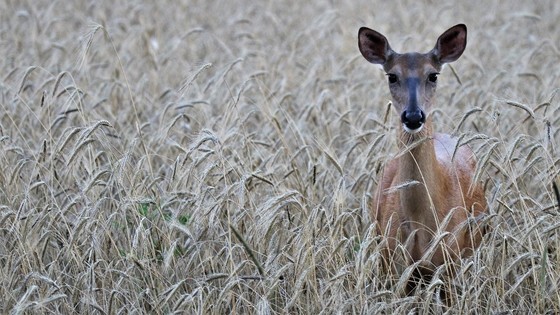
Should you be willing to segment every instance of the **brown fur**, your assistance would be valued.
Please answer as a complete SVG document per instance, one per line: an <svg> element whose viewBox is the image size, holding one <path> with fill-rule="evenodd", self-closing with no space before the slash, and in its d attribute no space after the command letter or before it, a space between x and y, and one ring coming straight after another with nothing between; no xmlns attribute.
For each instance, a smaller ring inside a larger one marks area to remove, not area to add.
<svg viewBox="0 0 560 315"><path fill-rule="evenodd" d="M385 166L380 183L374 197L371 213L380 234L385 236L386 244L384 253L385 259L394 268L405 267L417 262L420 276L430 275L436 267L453 260L470 255L480 243L484 232L477 223L487 209L483 186L471 181L477 165L472 152L468 146L457 147L457 140L448 135L433 132L431 119L428 113L434 103L437 77L444 64L458 59L466 47L466 26L460 24L449 29L439 37L435 47L428 53L397 53L392 50L386 38L378 32L365 28L359 29L359 48L365 58L372 63L382 65L389 77L389 85L395 108L401 116L403 127L399 129L399 142L400 154Z"/></svg>
<svg viewBox="0 0 560 315"><path fill-rule="evenodd" d="M471 224L465 224L469 218L479 218L487 208L483 187L479 185L472 186L472 176L476 166L472 151L466 146L458 147L454 161L452 157L457 141L446 134L436 134L432 138L428 135L422 143L387 164L372 204L371 213L373 220L377 221L379 234L387 236L389 252L385 253L386 259L390 260L397 245L406 243L409 236L413 235L406 249L409 255L401 264L408 265L413 262L420 261L420 268L424 274L431 273L435 267L444 263L446 259L454 259L471 255L473 249L479 246L483 234L476 221ZM432 244L434 236L443 232L451 232L439 244L431 257L422 257ZM440 225L452 210L451 216L445 226ZM413 181L419 182L408 187L402 185Z"/></svg>

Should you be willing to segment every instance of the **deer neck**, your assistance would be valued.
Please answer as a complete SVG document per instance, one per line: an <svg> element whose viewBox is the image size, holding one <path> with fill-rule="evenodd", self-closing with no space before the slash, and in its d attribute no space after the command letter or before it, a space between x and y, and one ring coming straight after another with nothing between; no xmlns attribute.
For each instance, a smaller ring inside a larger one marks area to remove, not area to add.
<svg viewBox="0 0 560 315"><path fill-rule="evenodd" d="M400 193L400 203L403 216L400 216L414 229L425 230L433 232L437 231L437 222L438 196L441 196L441 188L439 184L440 175L440 171L435 152L432 129L430 125L426 123L425 130L417 135L411 135L401 131L401 148L404 152L399 159L399 180L402 187L399 191Z"/></svg>

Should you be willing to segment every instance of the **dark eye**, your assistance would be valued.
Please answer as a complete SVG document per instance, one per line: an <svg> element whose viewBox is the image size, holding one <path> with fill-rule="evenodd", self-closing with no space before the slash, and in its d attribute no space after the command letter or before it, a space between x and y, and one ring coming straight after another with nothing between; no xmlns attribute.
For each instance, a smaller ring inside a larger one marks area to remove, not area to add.
<svg viewBox="0 0 560 315"><path fill-rule="evenodd" d="M433 83L437 82L437 77L439 73L433 73L428 75L428 80Z"/></svg>
<svg viewBox="0 0 560 315"><path fill-rule="evenodd" d="M394 84L394 83L398 82L398 78L397 75L389 73L388 75L387 73L388 81L390 84Z"/></svg>

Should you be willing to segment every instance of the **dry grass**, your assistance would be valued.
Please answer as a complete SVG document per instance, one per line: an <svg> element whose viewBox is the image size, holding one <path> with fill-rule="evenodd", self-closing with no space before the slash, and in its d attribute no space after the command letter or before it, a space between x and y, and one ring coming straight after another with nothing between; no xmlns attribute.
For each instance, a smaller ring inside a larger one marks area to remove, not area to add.
<svg viewBox="0 0 560 315"><path fill-rule="evenodd" d="M0 162L0 313L98 313L274 314L447 312L481 314L560 313L559 207L552 182L560 183L560 119L558 1L506 5L497 1L466 1L457 7L424 1L355 1L328 5L327 1L192 1L178 5L174 0L144 4L122 2L109 4L38 1L6 1L0 4ZM433 113L437 130L454 133L474 148L479 160L479 179L486 183L493 227L474 257L461 261L454 283L440 281L439 276L408 298L399 293L400 280L380 271L379 244L367 213L379 169L395 152L393 135L395 114L386 110L389 97L383 73L363 60L357 49L357 29L366 25L386 34L396 50L430 49L441 31L461 21L469 26L469 43L464 57L441 73L438 110ZM445 287L456 292L451 309L441 308L436 294Z"/></svg>

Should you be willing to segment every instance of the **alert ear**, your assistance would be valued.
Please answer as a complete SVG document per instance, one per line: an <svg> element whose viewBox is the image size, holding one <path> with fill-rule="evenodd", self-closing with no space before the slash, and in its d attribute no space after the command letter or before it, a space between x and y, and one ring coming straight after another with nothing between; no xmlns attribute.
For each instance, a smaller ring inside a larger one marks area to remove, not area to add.
<svg viewBox="0 0 560 315"><path fill-rule="evenodd" d="M389 58L390 54L393 52L390 47L388 41L385 36L378 32L373 30L366 27L360 27L358 35L358 43L359 49L364 58L370 62L370 63L383 65Z"/></svg>
<svg viewBox="0 0 560 315"><path fill-rule="evenodd" d="M438 39L436 45L433 50L433 52L441 64L448 63L452 62L456 60L461 56L464 51L466 47L467 39L467 26L463 24L459 24L452 27L443 33Z"/></svg>

